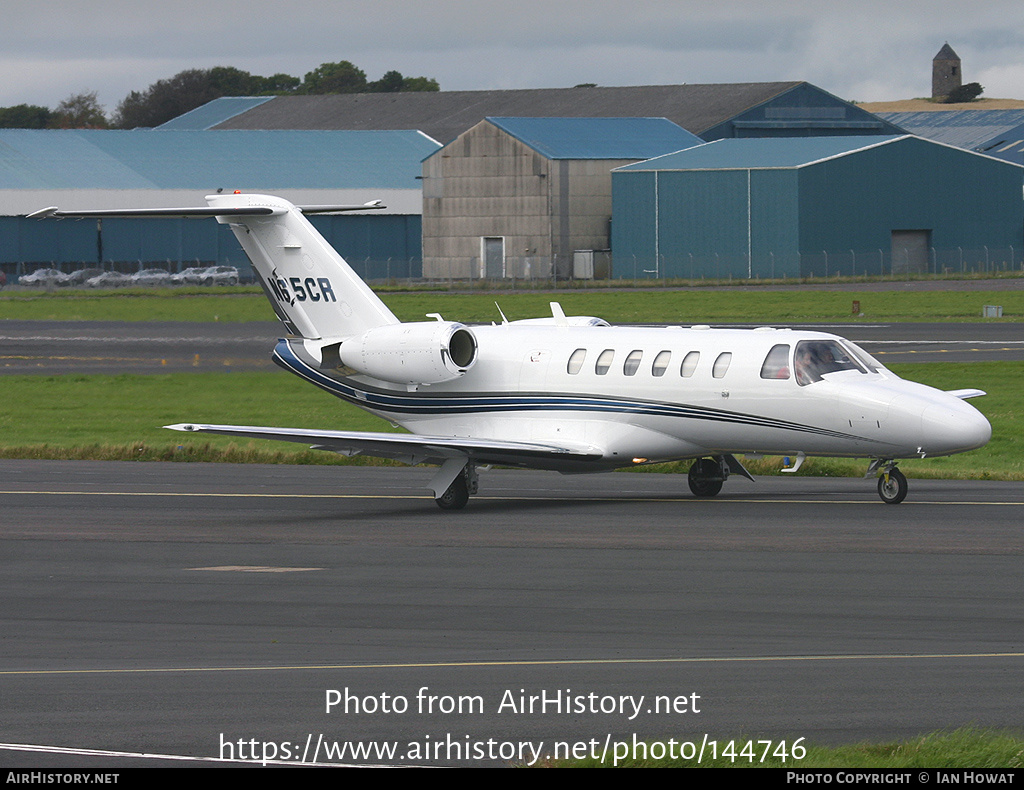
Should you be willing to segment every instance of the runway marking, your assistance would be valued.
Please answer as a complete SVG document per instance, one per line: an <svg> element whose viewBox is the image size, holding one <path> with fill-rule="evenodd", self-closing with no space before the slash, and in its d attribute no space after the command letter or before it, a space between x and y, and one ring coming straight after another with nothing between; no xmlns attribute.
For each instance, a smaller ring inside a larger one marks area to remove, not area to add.
<svg viewBox="0 0 1024 790"><path fill-rule="evenodd" d="M998 348L978 348L954 349L916 350L912 349L885 351L874 351L873 354L878 355L929 354L961 353L966 350L967 351L983 353L1000 352L1020 352L1019 348L1000 347Z"/></svg>
<svg viewBox="0 0 1024 790"><path fill-rule="evenodd" d="M632 658L608 659L577 659L439 662L417 662L361 664L210 667L24 670L0 670L0 676L120 674L139 674L286 671L384 669L500 667L626 665L751 663L766 662L851 661L1004 658L1024 658L1024 652L996 652L992 653L955 653L951 654L927 653L859 654L786 656L709 657L685 657L654 659Z"/></svg>
<svg viewBox="0 0 1024 790"><path fill-rule="evenodd" d="M13 335L0 335L0 341L63 342L130 343L191 344L209 345L227 342L236 343L272 343L277 335L269 335L264 338L239 336L215 338L201 336L187 337L171 337L167 336L153 337L131 335L127 336L90 336L84 335L64 336L42 335Z"/></svg>
<svg viewBox="0 0 1024 790"><path fill-rule="evenodd" d="M927 340L923 339L917 340L886 340L862 339L856 342L866 345L935 345L956 344L989 345L1009 344L1014 345L1024 345L1024 340L995 340L991 341L977 340Z"/></svg>
<svg viewBox="0 0 1024 790"><path fill-rule="evenodd" d="M696 498L686 495L675 497L656 496L646 497L639 495L617 497L521 496L508 495L474 496L473 501L480 501L621 502L716 504L821 504L880 505L884 503L869 496L873 491L865 490L865 499L846 500L833 498L819 499L789 499L773 498L767 499L741 498L737 495L714 498ZM428 500L434 498L428 495L348 494L247 493L201 492L142 492L96 491L0 490L0 495L71 496L176 497L219 498L261 498L346 500L355 499L396 500ZM1024 501L966 501L914 500L905 502L902 506L927 505L954 505L977 506L981 505L1024 506Z"/></svg>
<svg viewBox="0 0 1024 790"><path fill-rule="evenodd" d="M263 566L213 566L209 567L186 568L185 570L200 571L229 572L251 572L274 573L300 572L311 571L321 571L325 568L303 567L285 567Z"/></svg>

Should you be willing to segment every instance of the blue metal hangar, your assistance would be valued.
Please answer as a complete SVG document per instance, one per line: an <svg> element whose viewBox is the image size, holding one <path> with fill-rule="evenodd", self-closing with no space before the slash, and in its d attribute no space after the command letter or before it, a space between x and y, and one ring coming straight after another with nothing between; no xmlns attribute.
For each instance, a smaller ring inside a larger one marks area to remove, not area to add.
<svg viewBox="0 0 1024 790"><path fill-rule="evenodd" d="M936 110L912 112L894 112L880 113L879 117L898 125L911 134L977 152L1018 164L1024 164L1024 109L1005 109L999 110L972 109L968 110Z"/></svg>
<svg viewBox="0 0 1024 790"><path fill-rule="evenodd" d="M153 265L174 271L201 263L235 265L248 274L247 260L227 226L212 222L177 219L106 219L102 222L26 219L24 215L53 204L66 209L168 207L202 205L205 194L236 190L279 195L298 204L352 204L380 198L388 207L382 211L319 217L314 220L329 241L368 278L420 276L422 194L418 177L421 161L441 145L419 131L206 131L0 130L0 265L10 278L42 266L70 271L87 265L130 272Z"/></svg>
<svg viewBox="0 0 1024 790"><path fill-rule="evenodd" d="M612 232L613 276L675 278L770 278L1018 268L1024 255L1024 205L1021 198L1023 166L908 135L782 139L723 139L617 169L612 173L613 213Z"/></svg>

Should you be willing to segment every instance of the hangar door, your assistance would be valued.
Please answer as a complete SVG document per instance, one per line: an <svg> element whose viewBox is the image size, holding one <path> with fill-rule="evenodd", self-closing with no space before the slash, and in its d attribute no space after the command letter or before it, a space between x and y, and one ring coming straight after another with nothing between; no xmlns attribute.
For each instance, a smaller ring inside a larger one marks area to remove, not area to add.
<svg viewBox="0 0 1024 790"><path fill-rule="evenodd" d="M924 273L928 271L930 240L930 230L892 230L891 235L891 274Z"/></svg>
<svg viewBox="0 0 1024 790"><path fill-rule="evenodd" d="M499 279L504 277L505 260L504 237L482 237L483 266L482 276L489 279Z"/></svg>

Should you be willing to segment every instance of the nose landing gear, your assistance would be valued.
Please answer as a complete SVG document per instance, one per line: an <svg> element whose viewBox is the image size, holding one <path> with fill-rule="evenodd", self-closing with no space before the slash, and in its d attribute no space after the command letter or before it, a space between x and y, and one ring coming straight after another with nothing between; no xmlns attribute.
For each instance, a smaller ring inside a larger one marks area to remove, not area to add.
<svg viewBox="0 0 1024 790"><path fill-rule="evenodd" d="M883 502L887 504L899 504L906 498L908 491L907 477L896 467L896 461L887 461L880 459L875 459L868 468L867 476L882 468L878 481L878 493Z"/></svg>

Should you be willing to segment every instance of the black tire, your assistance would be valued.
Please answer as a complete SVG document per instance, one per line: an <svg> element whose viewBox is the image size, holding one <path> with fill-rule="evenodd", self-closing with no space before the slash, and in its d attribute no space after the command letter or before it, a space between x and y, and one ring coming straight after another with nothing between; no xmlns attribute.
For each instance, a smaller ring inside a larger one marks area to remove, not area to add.
<svg viewBox="0 0 1024 790"><path fill-rule="evenodd" d="M716 496L721 490L724 482L719 464L715 460L706 458L695 460L689 471L688 482L690 489L694 496L700 498L708 498Z"/></svg>
<svg viewBox="0 0 1024 790"><path fill-rule="evenodd" d="M908 492L908 483L906 477L897 468L893 468L888 473L888 482L885 475L880 476L878 480L878 493L883 502L887 504L899 504L904 500Z"/></svg>
<svg viewBox="0 0 1024 790"><path fill-rule="evenodd" d="M444 493L435 500L439 507L446 510L456 510L463 509L467 504L469 500L469 493L467 483L464 475L460 473Z"/></svg>

